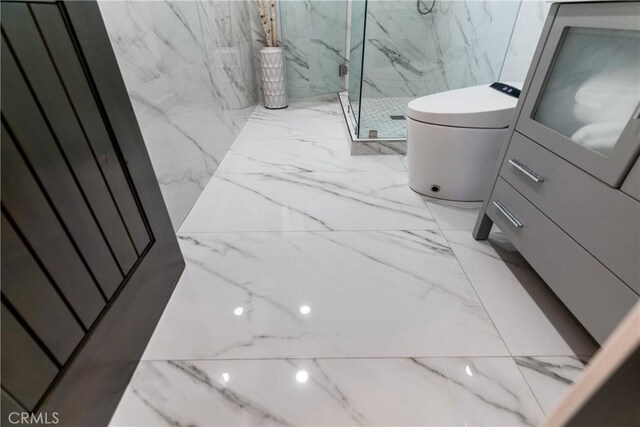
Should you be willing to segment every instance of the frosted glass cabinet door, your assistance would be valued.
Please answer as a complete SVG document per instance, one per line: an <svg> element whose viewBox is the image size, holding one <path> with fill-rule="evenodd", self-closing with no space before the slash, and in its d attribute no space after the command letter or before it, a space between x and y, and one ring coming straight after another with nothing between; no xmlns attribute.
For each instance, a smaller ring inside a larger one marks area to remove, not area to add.
<svg viewBox="0 0 640 427"><path fill-rule="evenodd" d="M613 149L640 100L640 32L636 31L570 27L566 31L562 45L547 83L540 96L539 103L534 112L533 119L578 143L607 156Z"/></svg>
<svg viewBox="0 0 640 427"><path fill-rule="evenodd" d="M640 147L638 108L640 101L640 3L579 4L561 5L541 57L516 128L557 154L611 185L618 186L638 154Z"/></svg>

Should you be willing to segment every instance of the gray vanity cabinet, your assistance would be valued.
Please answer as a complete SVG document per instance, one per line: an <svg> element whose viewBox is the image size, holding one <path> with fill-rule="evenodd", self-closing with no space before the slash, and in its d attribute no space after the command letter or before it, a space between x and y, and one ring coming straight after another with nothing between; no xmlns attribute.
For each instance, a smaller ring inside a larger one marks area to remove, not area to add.
<svg viewBox="0 0 640 427"><path fill-rule="evenodd" d="M501 153L495 175L474 230L475 239L486 239L493 224L498 226L597 341L603 342L639 297L640 285L640 136L640 2L610 2L606 3L553 4L522 92L508 138Z"/></svg>

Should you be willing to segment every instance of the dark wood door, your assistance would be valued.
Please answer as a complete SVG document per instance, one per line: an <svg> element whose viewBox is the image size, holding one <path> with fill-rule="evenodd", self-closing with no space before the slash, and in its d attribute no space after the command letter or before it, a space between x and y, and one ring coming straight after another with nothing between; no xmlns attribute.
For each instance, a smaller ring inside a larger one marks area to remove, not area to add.
<svg viewBox="0 0 640 427"><path fill-rule="evenodd" d="M168 299L185 266L96 2L15 1L2 3L1 138L2 195L1 207L2 257L1 321L2 325L2 425L12 411L55 416L60 425L86 426L107 424L129 380Z"/></svg>

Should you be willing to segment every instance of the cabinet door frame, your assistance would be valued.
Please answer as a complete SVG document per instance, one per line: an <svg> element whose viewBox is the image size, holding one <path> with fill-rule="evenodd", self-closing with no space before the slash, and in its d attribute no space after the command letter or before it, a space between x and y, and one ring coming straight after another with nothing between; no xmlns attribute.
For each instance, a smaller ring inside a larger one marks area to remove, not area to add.
<svg viewBox="0 0 640 427"><path fill-rule="evenodd" d="M541 96L546 87L569 28L584 28L630 30L640 31L640 3L635 2L620 3L564 4L559 6L558 11L548 36L545 49L541 55L516 126L516 129L551 151L613 187L618 188L640 152L640 118L640 104L636 107L614 148L607 156L577 143L556 131L532 119L540 102Z"/></svg>

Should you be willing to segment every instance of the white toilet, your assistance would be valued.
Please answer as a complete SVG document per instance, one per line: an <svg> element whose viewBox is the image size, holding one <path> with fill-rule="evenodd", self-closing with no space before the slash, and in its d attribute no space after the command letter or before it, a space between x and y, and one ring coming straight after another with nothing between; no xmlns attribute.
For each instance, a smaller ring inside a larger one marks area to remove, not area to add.
<svg viewBox="0 0 640 427"><path fill-rule="evenodd" d="M517 98L503 92L520 92L512 86L502 85L496 89L487 84L439 93L415 99L408 103L407 113L409 186L416 192L436 198L459 201L481 201L486 194L489 178L494 170L501 145L504 140L517 103Z"/></svg>

